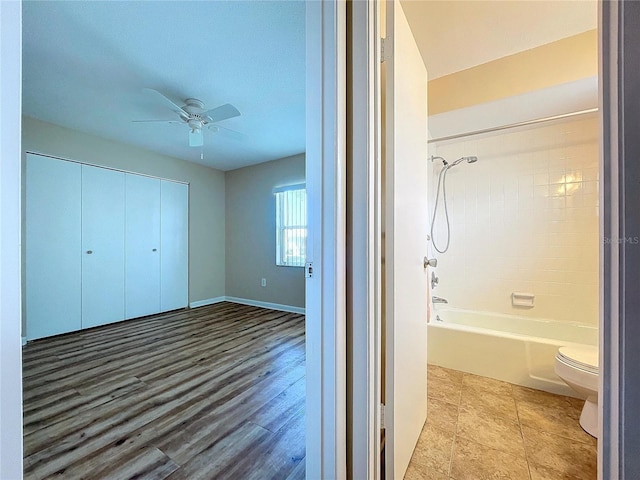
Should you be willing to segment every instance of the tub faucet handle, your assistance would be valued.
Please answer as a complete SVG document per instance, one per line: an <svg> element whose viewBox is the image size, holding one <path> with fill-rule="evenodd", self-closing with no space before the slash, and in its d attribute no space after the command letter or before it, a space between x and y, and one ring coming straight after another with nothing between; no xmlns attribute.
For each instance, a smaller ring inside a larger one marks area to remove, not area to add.
<svg viewBox="0 0 640 480"><path fill-rule="evenodd" d="M436 258L428 259L429 258L425 256L423 260L423 265L425 269L429 266L433 267L437 267L437 260Z"/></svg>
<svg viewBox="0 0 640 480"><path fill-rule="evenodd" d="M431 288L434 289L436 289L435 288L439 282L439 278L437 277L433 271L431 273Z"/></svg>

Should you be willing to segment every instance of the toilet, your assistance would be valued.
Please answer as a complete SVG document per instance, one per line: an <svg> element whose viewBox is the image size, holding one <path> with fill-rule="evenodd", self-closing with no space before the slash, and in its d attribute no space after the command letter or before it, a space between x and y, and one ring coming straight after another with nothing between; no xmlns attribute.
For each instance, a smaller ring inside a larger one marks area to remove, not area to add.
<svg viewBox="0 0 640 480"><path fill-rule="evenodd" d="M587 398L580 417L580 426L588 433L594 437L598 438L598 386L599 382L598 357L598 346L564 346L559 348L555 358L555 373L574 390Z"/></svg>

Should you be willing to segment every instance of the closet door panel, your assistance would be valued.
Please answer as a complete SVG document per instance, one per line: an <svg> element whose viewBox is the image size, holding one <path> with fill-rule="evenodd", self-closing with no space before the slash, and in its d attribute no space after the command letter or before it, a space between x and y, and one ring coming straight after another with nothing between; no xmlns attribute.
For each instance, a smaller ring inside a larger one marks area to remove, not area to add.
<svg viewBox="0 0 640 480"><path fill-rule="evenodd" d="M125 310L126 318L133 318L158 313L160 309L160 180L132 174L126 174L125 183L126 198L125 217Z"/></svg>
<svg viewBox="0 0 640 480"><path fill-rule="evenodd" d="M162 180L161 185L161 311L167 311L182 308L188 306L188 185Z"/></svg>
<svg viewBox="0 0 640 480"><path fill-rule="evenodd" d="M25 253L26 310L27 338L31 340L81 329L81 168L79 164L27 153L26 178L26 220Z"/></svg>
<svg viewBox="0 0 640 480"><path fill-rule="evenodd" d="M82 327L87 328L123 320L125 316L124 301L124 253L125 193L125 173L91 166L82 165Z"/></svg>

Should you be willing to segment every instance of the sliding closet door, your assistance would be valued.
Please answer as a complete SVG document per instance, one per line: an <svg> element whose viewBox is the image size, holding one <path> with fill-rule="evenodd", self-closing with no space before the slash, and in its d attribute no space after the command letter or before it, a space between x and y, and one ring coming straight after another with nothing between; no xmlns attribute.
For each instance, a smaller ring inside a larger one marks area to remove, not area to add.
<svg viewBox="0 0 640 480"><path fill-rule="evenodd" d="M26 180L26 272L26 336L30 340L81 329L81 244L80 240L81 224L81 168L79 164L27 153Z"/></svg>
<svg viewBox="0 0 640 480"><path fill-rule="evenodd" d="M132 174L126 174L125 183L126 198L125 229L125 318L133 318L153 314L160 311L160 180Z"/></svg>
<svg viewBox="0 0 640 480"><path fill-rule="evenodd" d="M82 165L82 329L123 320L125 319L124 296L124 253L125 195L125 173L86 165Z"/></svg>
<svg viewBox="0 0 640 480"><path fill-rule="evenodd" d="M167 311L185 307L188 303L188 185L169 181L161 180L161 311Z"/></svg>

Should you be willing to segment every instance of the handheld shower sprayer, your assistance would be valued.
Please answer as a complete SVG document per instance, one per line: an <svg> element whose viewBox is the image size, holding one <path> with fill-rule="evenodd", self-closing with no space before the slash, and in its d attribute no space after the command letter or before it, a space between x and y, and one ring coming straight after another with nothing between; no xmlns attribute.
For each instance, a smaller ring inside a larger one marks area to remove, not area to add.
<svg viewBox="0 0 640 480"><path fill-rule="evenodd" d="M477 161L478 160L477 156L466 156L458 159L451 164L449 168L451 168L465 161L468 163L473 163Z"/></svg>
<svg viewBox="0 0 640 480"><path fill-rule="evenodd" d="M465 161L468 163L473 163L478 160L478 156L464 156L449 164L445 158L440 156L436 156L432 155L430 158L431 161L440 160L443 162L443 166L450 168L459 164Z"/></svg>
<svg viewBox="0 0 640 480"><path fill-rule="evenodd" d="M442 160L443 166L439 175L433 214L432 216L430 233L431 241L435 250L440 253L444 253L448 250L450 243L450 227L446 194L446 179L447 171L463 162L472 163L477 162L478 158L477 156L464 156L449 164L444 157L436 156L431 156L430 158L432 162L437 159ZM442 185L443 200L447 230L447 238L445 247L442 250L437 247L434 235L434 225L438 210L437 211L441 185Z"/></svg>

